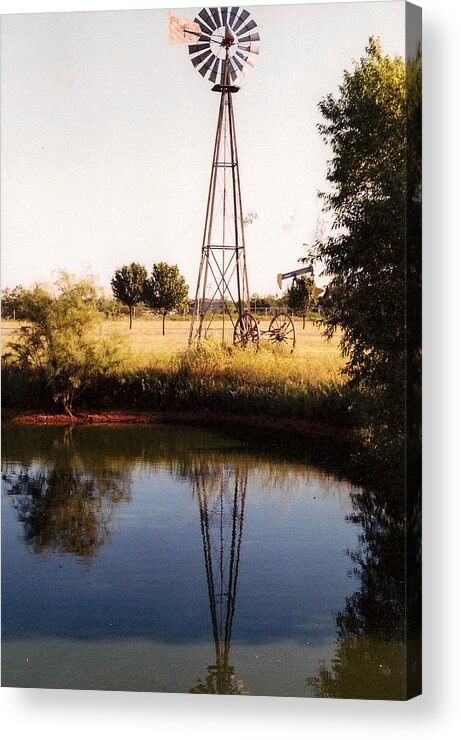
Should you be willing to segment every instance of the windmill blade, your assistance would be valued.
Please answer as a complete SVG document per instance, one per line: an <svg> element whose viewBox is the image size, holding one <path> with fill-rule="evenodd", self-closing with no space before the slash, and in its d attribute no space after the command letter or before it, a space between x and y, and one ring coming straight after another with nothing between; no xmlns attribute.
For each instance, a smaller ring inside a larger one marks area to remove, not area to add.
<svg viewBox="0 0 461 740"><path fill-rule="evenodd" d="M237 67L241 72L243 69L243 63L239 60L235 54L232 58L232 63L237 66Z"/></svg>
<svg viewBox="0 0 461 740"><path fill-rule="evenodd" d="M239 17L236 21L233 27L233 30L237 31L250 15L249 11L245 9L243 9Z"/></svg>
<svg viewBox="0 0 461 740"><path fill-rule="evenodd" d="M244 44L238 44L237 48L246 51L247 53L251 53L257 55L259 55L260 51L259 47L251 46L250 47L249 42L248 42Z"/></svg>
<svg viewBox="0 0 461 740"><path fill-rule="evenodd" d="M255 42L260 41L260 37L258 33L256 33L245 37L241 38L238 39L239 43L251 42Z"/></svg>
<svg viewBox="0 0 461 740"><path fill-rule="evenodd" d="M213 32L204 22L196 17L195 22L197 23L201 30L202 34L203 37L210 38Z"/></svg>
<svg viewBox="0 0 461 740"><path fill-rule="evenodd" d="M203 8L198 15L197 20L200 24L200 18L208 27L212 33L219 26L215 22L210 12L205 8Z"/></svg>
<svg viewBox="0 0 461 740"><path fill-rule="evenodd" d="M224 26L226 26L228 22L229 9L227 7L223 7L221 8L222 24Z"/></svg>
<svg viewBox="0 0 461 740"><path fill-rule="evenodd" d="M220 60L220 66L219 71L216 76L216 82L221 85L225 85L225 61L221 59Z"/></svg>
<svg viewBox="0 0 461 740"><path fill-rule="evenodd" d="M237 64L236 66L235 62L235 57L230 60L230 69L231 75L233 72L236 76L238 72ZM234 79L233 77L232 79Z"/></svg>
<svg viewBox="0 0 461 740"><path fill-rule="evenodd" d="M206 25L201 22L198 24L201 30L201 33L200 40L205 39L209 40L212 34L212 31L205 26Z"/></svg>
<svg viewBox="0 0 461 740"><path fill-rule="evenodd" d="M194 44L189 45L189 54L195 54L198 52L202 52L209 49L210 47L209 41L208 43L204 43Z"/></svg>
<svg viewBox="0 0 461 740"><path fill-rule="evenodd" d="M251 68L254 68L255 64L256 63L252 60L248 58L247 57L244 61L243 67L241 71L243 75L248 76L249 73Z"/></svg>
<svg viewBox="0 0 461 740"><path fill-rule="evenodd" d="M218 28L223 25L221 18L220 11L219 13L219 8L209 8L210 12L213 17L215 24L215 28Z"/></svg>
<svg viewBox="0 0 461 740"><path fill-rule="evenodd" d="M194 66L197 67L203 62L205 62L210 56L214 56L213 55L210 49L207 51L202 53L196 56L191 58L191 60Z"/></svg>
<svg viewBox="0 0 461 740"><path fill-rule="evenodd" d="M212 54L212 58L209 58L202 67L199 68L198 71L203 77L207 77L212 68L212 66L214 62L214 57Z"/></svg>
<svg viewBox="0 0 461 740"><path fill-rule="evenodd" d="M229 12L229 24L233 30L235 30L234 25L236 19L238 15L238 13L240 9L239 7L232 7Z"/></svg>
<svg viewBox="0 0 461 740"><path fill-rule="evenodd" d="M257 27L257 25L253 19L251 19L246 25L240 28L239 29L237 35L239 36L242 34L247 33L253 29Z"/></svg>
<svg viewBox="0 0 461 740"><path fill-rule="evenodd" d="M218 64L215 75L214 81L217 82L223 81L224 76L225 64L224 60L220 59L217 60ZM214 70L213 68L213 72L214 74Z"/></svg>
<svg viewBox="0 0 461 740"><path fill-rule="evenodd" d="M220 68L222 65L223 60L219 59L221 58L216 58L211 72L209 77L212 82L216 82L217 78L220 73Z"/></svg>

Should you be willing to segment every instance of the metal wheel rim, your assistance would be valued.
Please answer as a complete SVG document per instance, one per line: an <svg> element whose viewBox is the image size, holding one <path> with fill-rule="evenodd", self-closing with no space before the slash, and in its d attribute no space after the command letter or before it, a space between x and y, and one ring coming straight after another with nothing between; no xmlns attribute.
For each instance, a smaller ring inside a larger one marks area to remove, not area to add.
<svg viewBox="0 0 461 740"><path fill-rule="evenodd" d="M290 346L294 349L296 342L296 331L293 319L289 314L282 312L273 317L270 323L268 332L270 335L270 340L274 345Z"/></svg>
<svg viewBox="0 0 461 740"><path fill-rule="evenodd" d="M233 344L237 347L245 347L250 343L258 345L260 337L259 325L255 317L249 312L245 312L238 320L235 326L234 331Z"/></svg>

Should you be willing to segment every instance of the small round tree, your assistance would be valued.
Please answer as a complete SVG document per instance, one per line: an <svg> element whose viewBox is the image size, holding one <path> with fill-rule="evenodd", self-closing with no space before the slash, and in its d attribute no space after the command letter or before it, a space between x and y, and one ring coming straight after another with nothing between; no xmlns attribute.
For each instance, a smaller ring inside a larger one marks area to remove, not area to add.
<svg viewBox="0 0 461 740"><path fill-rule="evenodd" d="M164 262L161 262L153 265L151 276L146 282L145 287L144 299L147 305L153 309L160 312L163 317L162 332L165 336L165 319L168 312L175 310L187 305L188 293L189 288L184 278L180 273L177 265L171 266Z"/></svg>
<svg viewBox="0 0 461 740"><path fill-rule="evenodd" d="M135 306L142 301L147 277L147 270L143 265L134 262L117 269L111 281L111 285L114 297L123 304L129 306L130 329L132 329L134 310Z"/></svg>
<svg viewBox="0 0 461 740"><path fill-rule="evenodd" d="M305 319L309 309L316 303L316 292L314 278L303 275L294 279L291 286L287 289L287 302L290 309L295 315L302 316L303 320L303 330L305 327Z"/></svg>

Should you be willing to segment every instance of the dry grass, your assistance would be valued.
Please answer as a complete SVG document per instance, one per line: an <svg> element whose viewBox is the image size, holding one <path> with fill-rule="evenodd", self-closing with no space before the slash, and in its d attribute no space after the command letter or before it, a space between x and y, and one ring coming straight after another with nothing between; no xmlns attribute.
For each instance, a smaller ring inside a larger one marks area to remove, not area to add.
<svg viewBox="0 0 461 740"><path fill-rule="evenodd" d="M261 343L261 352L253 358L249 352L234 354L234 363L237 356L241 354L254 371L259 366L277 366L305 377L307 372L311 375L324 380L336 377L344 364L338 349L339 337L335 337L331 342L327 342L323 337L319 328L308 322L304 331L301 320L296 322L297 336L296 350L292 355L285 352L272 352L269 341L263 337ZM189 329L189 322L185 320L167 320L166 335L162 336L161 320L151 319L138 319L130 332L127 320L105 321L101 328L105 336L119 336L125 346L129 348L133 365L138 368L166 363L176 354L187 349ZM226 326L226 340L230 346L232 342L232 332L230 321ZM211 342L220 342L220 334L211 335ZM261 329L268 329L269 322L261 319Z"/></svg>
<svg viewBox="0 0 461 740"><path fill-rule="evenodd" d="M300 380L337 380L339 371L345 365L338 349L339 336L334 337L329 343L324 339L319 328L310 322L306 322L306 328L302 330L302 320L296 320L297 340L296 350L292 355L285 352L273 352L267 339L262 338L260 352L253 358L249 352L233 354L226 362L226 371L229 371L229 362L247 368L248 372L265 374L269 372L278 375L285 373ZM120 340L128 350L128 363L134 370L154 366L167 366L175 355L188 348L189 320L167 319L166 326L166 335L162 337L162 323L160 318L136 319L130 332L127 318L107 320L102 323L100 331L103 336ZM2 355L21 323L10 321L2 321ZM230 321L226 325L227 342L232 343L232 334ZM261 319L260 326L263 331L268 328L269 320Z"/></svg>

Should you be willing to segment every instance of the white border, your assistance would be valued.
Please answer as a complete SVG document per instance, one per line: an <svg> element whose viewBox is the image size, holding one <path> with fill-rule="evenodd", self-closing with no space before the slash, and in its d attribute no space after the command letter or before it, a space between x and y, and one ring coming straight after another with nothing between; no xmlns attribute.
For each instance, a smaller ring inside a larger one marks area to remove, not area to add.
<svg viewBox="0 0 461 740"><path fill-rule="evenodd" d="M1 689L0 708L4 737L35 740L105 738L115 740L145 736L203 738L294 738L320 733L322 740L366 737L388 740L390 735L421 740L437 735L445 739L455 736L455 725L459 726L458 697L460 653L459 649L460 577L457 570L459 530L461 522L459 472L458 462L461 455L458 414L460 410L460 328L459 313L461 241L459 235L460 200L459 196L460 160L459 30L455 13L458 0L423 0L424 118L424 319L425 434L424 569L425 597L424 696L409 703L366 702L296 699L215 697L181 695ZM163 2L116 2L101 3L79 2L11 2L2 2L1 13L52 11L169 7ZM251 5L275 3L253 1Z"/></svg>

